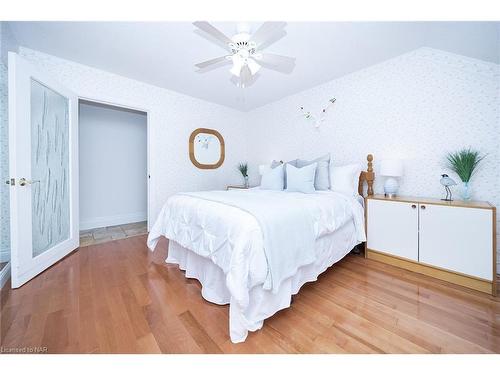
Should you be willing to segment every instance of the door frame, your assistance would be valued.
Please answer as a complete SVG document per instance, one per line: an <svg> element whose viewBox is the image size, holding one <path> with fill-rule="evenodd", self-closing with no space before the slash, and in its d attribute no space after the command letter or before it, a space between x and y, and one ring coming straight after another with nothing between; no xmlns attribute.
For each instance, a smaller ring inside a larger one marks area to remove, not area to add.
<svg viewBox="0 0 500 375"><path fill-rule="evenodd" d="M144 113L146 114L146 142L147 164L146 168L147 182L147 229L149 233L151 225L151 220L150 216L151 212L150 206L151 207L151 176L150 149L150 110L130 104L124 104L115 102L111 102L107 100L99 99L94 97L90 97L82 96L77 94L78 100L78 117L80 116L79 107L81 101L99 104L107 105L113 107L126 109ZM80 127L80 122L78 122L78 130ZM79 225L81 220L78 220Z"/></svg>

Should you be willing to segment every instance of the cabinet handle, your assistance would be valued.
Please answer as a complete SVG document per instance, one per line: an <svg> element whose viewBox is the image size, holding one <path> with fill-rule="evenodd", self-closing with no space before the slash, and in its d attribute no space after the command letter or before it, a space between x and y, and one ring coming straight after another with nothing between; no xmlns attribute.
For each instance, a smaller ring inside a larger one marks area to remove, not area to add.
<svg viewBox="0 0 500 375"><path fill-rule="evenodd" d="M422 205L420 206L422 210L425 210L426 208L426 206L424 205Z"/></svg>
<svg viewBox="0 0 500 375"><path fill-rule="evenodd" d="M416 207L415 203L414 205L413 203L411 206L412 209L415 209Z"/></svg>

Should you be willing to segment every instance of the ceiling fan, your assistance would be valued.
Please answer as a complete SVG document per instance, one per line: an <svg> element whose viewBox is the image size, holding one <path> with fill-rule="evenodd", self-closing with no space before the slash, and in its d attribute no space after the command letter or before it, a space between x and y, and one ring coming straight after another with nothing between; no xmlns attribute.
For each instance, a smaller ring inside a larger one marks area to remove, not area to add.
<svg viewBox="0 0 500 375"><path fill-rule="evenodd" d="M206 21L197 21L192 24L216 40L214 42L221 42L223 46L230 54L195 64L199 72L205 72L210 68L218 67L223 63L232 63L232 67L230 71L233 76L231 80L238 86L244 88L249 86L255 81L258 76L256 75L262 67L272 69L284 73L291 73L295 66L295 58L270 53L262 52L266 47L280 39L287 33L284 30L286 22L265 22L251 35L248 25L241 23L237 25L237 33L230 38Z"/></svg>

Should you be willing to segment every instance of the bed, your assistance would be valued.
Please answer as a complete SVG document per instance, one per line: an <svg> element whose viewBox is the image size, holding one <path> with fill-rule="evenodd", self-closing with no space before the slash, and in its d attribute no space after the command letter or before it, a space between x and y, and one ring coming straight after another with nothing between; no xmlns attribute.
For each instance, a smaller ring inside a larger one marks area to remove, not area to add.
<svg viewBox="0 0 500 375"><path fill-rule="evenodd" d="M367 195L373 195L373 183L372 156L368 155L368 169L359 175L358 196L351 196L331 191L318 191L312 194L306 194L256 189L176 194L167 200L148 236L148 247L153 251L162 235L170 240L166 263L177 264L187 278L196 278L201 284L201 294L206 301L221 305L229 304L229 332L232 343L244 342L249 332L262 328L264 320L281 310L290 306L292 297L307 282L315 281L320 274L347 255L354 247L365 240L364 210L362 198L365 182L368 186Z"/></svg>

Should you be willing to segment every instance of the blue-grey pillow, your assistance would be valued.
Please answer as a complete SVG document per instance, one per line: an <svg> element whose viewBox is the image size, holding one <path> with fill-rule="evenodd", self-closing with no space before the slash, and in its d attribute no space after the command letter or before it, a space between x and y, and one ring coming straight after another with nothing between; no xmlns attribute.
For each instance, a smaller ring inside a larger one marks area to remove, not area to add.
<svg viewBox="0 0 500 375"><path fill-rule="evenodd" d="M317 162L317 166L314 185L316 190L330 190L330 154L326 154L326 155L311 161L304 160L298 159L295 167L301 168L309 165Z"/></svg>
<svg viewBox="0 0 500 375"><path fill-rule="evenodd" d="M279 191L283 190L284 182L284 167L281 163L280 165L270 169L262 175L260 188L266 190L279 190Z"/></svg>
<svg viewBox="0 0 500 375"><path fill-rule="evenodd" d="M288 167L287 180L287 186L286 191L291 192L314 193L315 191L314 184L317 165L318 164L314 163L307 166L301 168L297 168L290 164Z"/></svg>
<svg viewBox="0 0 500 375"><path fill-rule="evenodd" d="M284 188L286 189L287 187L287 165L292 165L295 167L297 167L297 163L298 159L296 159L284 163ZM271 164L271 168L274 168L279 165L283 164L282 162L279 162L275 160L273 160Z"/></svg>

